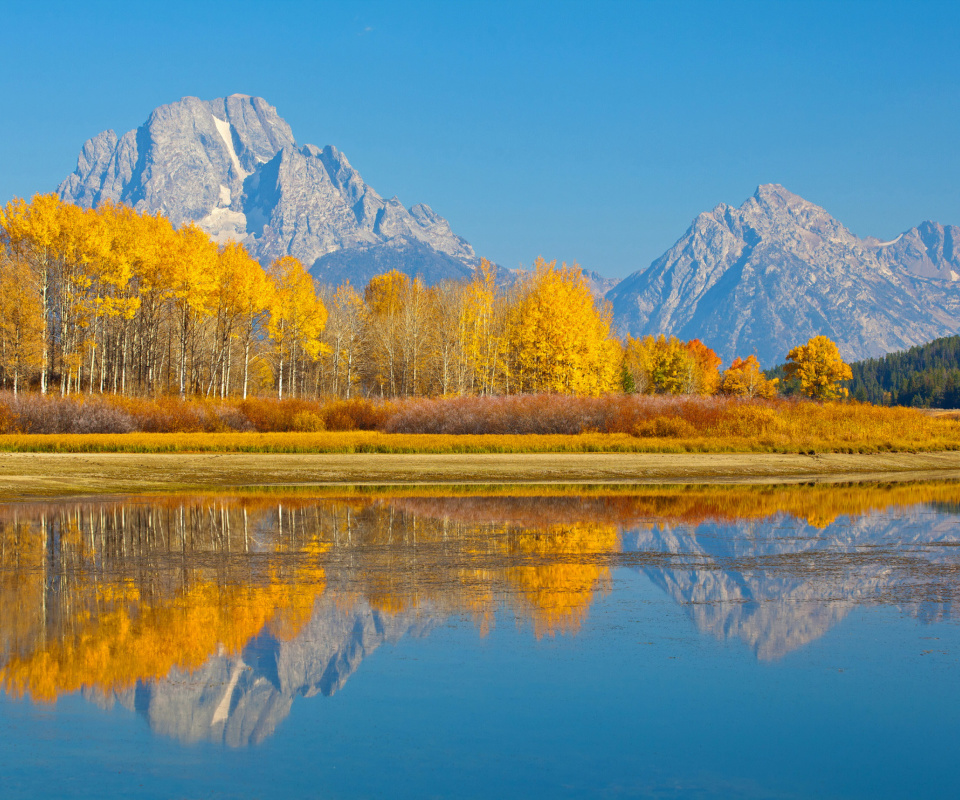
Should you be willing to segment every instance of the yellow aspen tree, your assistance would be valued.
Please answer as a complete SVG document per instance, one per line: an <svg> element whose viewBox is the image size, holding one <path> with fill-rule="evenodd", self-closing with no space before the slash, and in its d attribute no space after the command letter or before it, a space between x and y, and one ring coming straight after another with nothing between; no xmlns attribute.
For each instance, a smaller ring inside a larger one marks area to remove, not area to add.
<svg viewBox="0 0 960 800"><path fill-rule="evenodd" d="M82 377L84 351L89 348L88 339L94 312L95 277L103 263L108 243L108 234L101 218L94 212L69 204L61 204L61 234L57 247L59 254L59 266L54 294L58 333L60 385L62 395L69 394L74 386L79 390Z"/></svg>
<svg viewBox="0 0 960 800"><path fill-rule="evenodd" d="M263 268L249 256L241 245L237 245L237 249L234 254L238 260L236 264L237 272L231 285L231 290L236 312L236 336L242 348L243 360L242 397L247 398L249 384L251 349L257 335L266 321L273 296L273 285ZM228 361L226 384L230 383L230 366Z"/></svg>
<svg viewBox="0 0 960 800"><path fill-rule="evenodd" d="M329 353L330 369L329 391L336 396L350 398L359 377L359 370L363 353L363 300L348 281L338 287L330 298L328 322L325 331L325 339Z"/></svg>
<svg viewBox="0 0 960 800"><path fill-rule="evenodd" d="M180 397L184 398L187 392L188 366L189 360L191 382L195 381L195 352L197 340L196 333L198 325L212 314L211 303L215 288L214 278L217 267L217 247L197 225L191 224L177 230L175 238L175 258L170 295L173 301L177 319L179 346L178 379Z"/></svg>
<svg viewBox="0 0 960 800"><path fill-rule="evenodd" d="M55 193L43 195L35 195L29 204L20 198L12 199L0 212L0 225L3 241L10 249L13 258L29 266L34 274L33 283L37 286L43 311L41 322L42 339L40 375L41 394L46 394L52 347L53 289L57 256L57 246L61 232L61 201Z"/></svg>
<svg viewBox="0 0 960 800"><path fill-rule="evenodd" d="M29 383L31 375L41 367L43 347L43 309L38 292L34 284L35 274L24 261L12 258L0 247L0 360L5 376L10 382L14 395L18 394L22 386Z"/></svg>
<svg viewBox="0 0 960 800"><path fill-rule="evenodd" d="M218 256L214 290L215 322L206 394L210 394L216 387L221 397L228 395L232 368L233 339L243 335L244 322L258 312L251 305L260 306L260 311L266 310L268 297L264 291L267 281L264 271L249 255L245 247L241 244L232 241L220 246ZM255 294L259 288L260 294L259 299Z"/></svg>
<svg viewBox="0 0 960 800"><path fill-rule="evenodd" d="M88 316L90 326L88 370L90 377L90 392L93 389L98 349L100 354L101 391L106 377L107 362L103 359L109 350L125 358L129 351L140 356L136 361L142 360L146 344L139 335L139 327L132 323L140 310L145 294L142 286L136 284L137 271L145 257L144 253L150 242L150 236L137 213L124 206L105 204L95 211L86 213L94 218L87 229L96 240L87 244L91 259L89 267ZM125 366L114 360L114 374L118 376L125 371ZM131 347L126 347L126 339L131 336L132 327ZM138 383L143 377L138 369Z"/></svg>
<svg viewBox="0 0 960 800"><path fill-rule="evenodd" d="M131 285L140 303L134 325L135 339L138 343L137 376L141 386L149 393L159 389L170 391L174 384L172 376L175 362L174 345L178 320L175 307L174 288L179 255L177 233L168 219L160 214L152 215L139 215L131 209L124 208L115 222L120 222L119 233L127 239L133 273Z"/></svg>
<svg viewBox="0 0 960 800"><path fill-rule="evenodd" d="M533 273L522 283L518 298L511 309L510 342L512 368L517 390L523 392L550 392L595 395L614 390L620 369L618 344L610 337L611 311L607 303L598 308L578 265L556 267L556 261L547 263L541 256L535 263Z"/></svg>
<svg viewBox="0 0 960 800"><path fill-rule="evenodd" d="M285 378L292 396L297 392L297 365L302 358L315 359L324 351L321 337L327 318L327 312L317 293L312 279L299 260L291 256L286 256L273 262L268 273L273 286L268 327L268 333L275 350L278 399L283 399Z"/></svg>
<svg viewBox="0 0 960 800"><path fill-rule="evenodd" d="M387 273L372 278L364 290L365 324L366 337L369 343L368 354L369 359L368 370L371 380L379 386L382 395L395 396L401 393L403 382L403 372L401 339L401 316L404 300L409 291L410 281L409 277L395 269Z"/></svg>
<svg viewBox="0 0 960 800"><path fill-rule="evenodd" d="M785 372L788 378L797 377L800 382L802 392L813 399L824 400L846 397L849 393L846 388L839 386L839 382L852 378L852 370L841 358L838 346L826 336L820 335L811 338L806 344L795 347L787 355L788 362L785 366Z"/></svg>
<svg viewBox="0 0 960 800"><path fill-rule="evenodd" d="M482 257L480 263L467 289L463 305L463 326L467 328L465 350L467 362L472 371L470 386L473 391L480 394L494 394L500 387L499 378L503 374L506 351L504 316L502 299L499 295L496 283L496 266Z"/></svg>
<svg viewBox="0 0 960 800"><path fill-rule="evenodd" d="M435 292L427 288L422 279L418 276L407 284L406 292L401 301L400 318L400 348L402 360L402 380L401 393L408 395L417 395L426 393L424 382L431 329L429 314L434 305Z"/></svg>
<svg viewBox="0 0 960 800"><path fill-rule="evenodd" d="M467 352L471 323L466 307L468 286L461 282L447 281L429 289L428 299L430 308L429 345L429 375L427 383L431 392L443 396L451 394L463 394L469 391L473 370L471 361Z"/></svg>

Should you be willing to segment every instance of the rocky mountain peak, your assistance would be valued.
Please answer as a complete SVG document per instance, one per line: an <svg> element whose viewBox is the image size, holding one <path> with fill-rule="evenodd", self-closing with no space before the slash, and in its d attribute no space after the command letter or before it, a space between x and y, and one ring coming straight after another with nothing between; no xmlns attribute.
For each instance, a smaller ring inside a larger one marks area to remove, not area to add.
<svg viewBox="0 0 960 800"><path fill-rule="evenodd" d="M960 291L952 283L954 273L960 275L960 263L957 259L960 230L930 222L905 233L892 242L859 239L822 208L776 184L764 184L737 209L720 203L712 212L699 215L682 238L648 268L629 276L608 294L619 329L637 335L673 334L685 339L700 338L726 361L754 354L768 367L782 361L790 347L822 333L837 341L846 359L864 358L917 344L960 330Z"/></svg>
<svg viewBox="0 0 960 800"><path fill-rule="evenodd" d="M753 196L760 204L772 207L795 206L811 205L803 198L791 192L780 184L771 183L769 184L762 184L758 186Z"/></svg>
<svg viewBox="0 0 960 800"><path fill-rule="evenodd" d="M155 109L141 127L120 137L107 130L83 145L75 172L58 187L62 199L90 208L106 201L123 202L149 213L163 212L177 226L194 221L218 241L239 240L265 265L281 255L295 255L324 280L335 284L349 278L360 284L362 274L379 271L378 264L388 262L407 272L427 271L437 279L463 277L478 262L471 246L453 232L447 220L421 203L407 210L396 197L386 201L365 182L343 154L334 146L298 145L288 124L264 98L237 94L206 101L191 96ZM406 258L415 250L416 260Z"/></svg>
<svg viewBox="0 0 960 800"><path fill-rule="evenodd" d="M891 241L883 242L872 238L865 241L873 249L879 261L884 264L901 264L911 273L920 277L948 280L952 282L960 280L960 227L942 224L930 221L924 221L919 225L901 234Z"/></svg>

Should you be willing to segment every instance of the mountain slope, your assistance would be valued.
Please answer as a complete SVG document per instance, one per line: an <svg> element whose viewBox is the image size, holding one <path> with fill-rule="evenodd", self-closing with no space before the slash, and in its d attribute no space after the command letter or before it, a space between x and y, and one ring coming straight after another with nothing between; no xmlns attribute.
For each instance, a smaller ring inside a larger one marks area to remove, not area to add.
<svg viewBox="0 0 960 800"><path fill-rule="evenodd" d="M723 204L696 218L684 236L646 270L632 274L608 293L620 330L639 335L662 333L701 339L727 360L755 352L763 364L783 362L787 350L814 335L824 334L837 341L846 359L864 358L913 345L960 330L960 289L952 281L957 269L958 229L925 223L889 243L859 239L821 208L775 184L761 186L739 209Z"/></svg>
<svg viewBox="0 0 960 800"><path fill-rule="evenodd" d="M210 101L190 97L155 109L143 126L120 137L107 130L83 145L76 170L58 187L62 199L89 207L108 201L124 202L149 213L163 212L177 226L193 221L220 242L232 238L243 241L254 256L265 264L282 255L294 255L325 278L352 279L361 286L378 258L411 273L420 271L436 279L466 275L477 261L472 247L452 231L448 222L422 203L407 209L395 198L386 200L373 190L335 147L298 146L288 124L262 98L235 95ZM336 253L342 257L321 270L319 261Z"/></svg>

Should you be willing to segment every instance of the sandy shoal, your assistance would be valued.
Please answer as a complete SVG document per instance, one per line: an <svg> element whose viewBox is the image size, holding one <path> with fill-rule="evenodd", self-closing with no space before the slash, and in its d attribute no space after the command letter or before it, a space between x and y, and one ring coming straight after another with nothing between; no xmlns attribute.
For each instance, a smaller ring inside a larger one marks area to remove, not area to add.
<svg viewBox="0 0 960 800"><path fill-rule="evenodd" d="M326 485L590 483L594 484L713 483L780 483L960 479L960 452L932 453L848 454L605 454L601 453L473 454L131 454L123 453L89 454L0 453L0 497L6 500L84 494L139 493L242 488L256 486L322 486Z"/></svg>

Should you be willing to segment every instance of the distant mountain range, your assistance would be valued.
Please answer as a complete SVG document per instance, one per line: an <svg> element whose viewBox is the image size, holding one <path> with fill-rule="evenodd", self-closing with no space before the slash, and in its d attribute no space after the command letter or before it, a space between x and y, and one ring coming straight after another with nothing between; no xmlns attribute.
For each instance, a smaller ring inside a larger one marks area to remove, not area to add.
<svg viewBox="0 0 960 800"><path fill-rule="evenodd" d="M738 208L723 204L698 216L677 243L648 267L617 283L592 272L587 275L593 293L611 300L618 331L639 336L662 333L703 340L726 360L754 353L767 367L783 361L789 348L821 333L837 341L846 359L862 359L905 348L960 331L960 228L926 221L889 242L858 238L821 208L775 184L767 184ZM103 132L83 145L76 171L58 187L62 199L89 207L110 199L169 217L177 226L193 220L217 240L239 239L263 265L287 253L300 258L321 282L336 284L348 279L360 288L374 275L393 269L423 276L428 283L469 277L479 260L472 247L426 204L405 208L396 197L384 200L335 147L298 146L289 126L265 100L243 94L207 101L191 97L157 108L142 126L119 137L112 131ZM502 280L510 284L516 273L502 269Z"/></svg>
<svg viewBox="0 0 960 800"><path fill-rule="evenodd" d="M630 275L608 293L620 330L638 335L668 333L684 339L700 338L726 360L755 353L763 364L771 366L784 360L788 349L820 333L836 341L846 359L861 359L919 344L960 330L960 228L926 221L889 242L858 238L823 209L775 184L763 185L739 209L723 204L698 216L683 237L648 268Z"/></svg>

